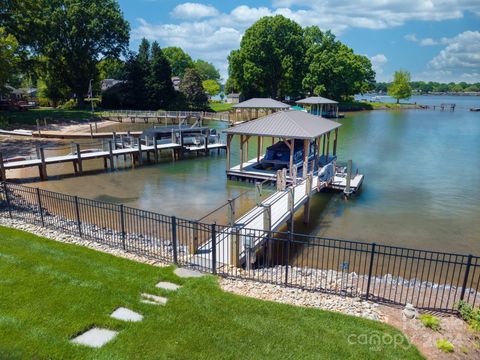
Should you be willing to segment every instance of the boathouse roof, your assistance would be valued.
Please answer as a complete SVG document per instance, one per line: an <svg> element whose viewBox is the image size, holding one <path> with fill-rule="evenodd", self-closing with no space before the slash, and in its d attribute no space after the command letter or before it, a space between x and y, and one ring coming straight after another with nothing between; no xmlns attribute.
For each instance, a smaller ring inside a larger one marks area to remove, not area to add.
<svg viewBox="0 0 480 360"><path fill-rule="evenodd" d="M233 135L241 135L258 136L275 137L293 139L313 139L330 132L341 126L340 123L301 111L295 110L288 110L274 113L227 129L222 132Z"/></svg>
<svg viewBox="0 0 480 360"><path fill-rule="evenodd" d="M310 104L314 105L321 104L338 104L338 102L333 100L318 96L314 97L307 97L307 98L296 101L297 104Z"/></svg>
<svg viewBox="0 0 480 360"><path fill-rule="evenodd" d="M233 106L233 108L242 109L288 109L290 106L279 101L269 98L253 98L248 100L244 101Z"/></svg>

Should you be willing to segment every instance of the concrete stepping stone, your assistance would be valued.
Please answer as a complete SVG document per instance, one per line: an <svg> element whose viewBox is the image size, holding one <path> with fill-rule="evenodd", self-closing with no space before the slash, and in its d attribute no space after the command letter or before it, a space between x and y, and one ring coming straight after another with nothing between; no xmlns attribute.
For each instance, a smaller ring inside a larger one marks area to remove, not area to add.
<svg viewBox="0 0 480 360"><path fill-rule="evenodd" d="M99 328L94 327L90 329L71 340L73 343L91 347L97 348L101 347L113 339L118 333L117 331Z"/></svg>
<svg viewBox="0 0 480 360"><path fill-rule="evenodd" d="M154 305L164 305L166 304L168 300L167 298L151 294L146 293L142 293L141 296L142 297L141 302L144 303Z"/></svg>
<svg viewBox="0 0 480 360"><path fill-rule="evenodd" d="M205 276L205 274L195 270L192 270L184 268L178 268L174 270L174 273L178 276L183 278L200 277Z"/></svg>
<svg viewBox="0 0 480 360"><path fill-rule="evenodd" d="M175 291L182 287L181 286L170 282L160 282L156 284L156 287L159 288L170 291Z"/></svg>
<svg viewBox="0 0 480 360"><path fill-rule="evenodd" d="M140 314L127 308L121 307L115 310L110 316L113 318L124 321L137 322L139 322L143 320L143 315Z"/></svg>

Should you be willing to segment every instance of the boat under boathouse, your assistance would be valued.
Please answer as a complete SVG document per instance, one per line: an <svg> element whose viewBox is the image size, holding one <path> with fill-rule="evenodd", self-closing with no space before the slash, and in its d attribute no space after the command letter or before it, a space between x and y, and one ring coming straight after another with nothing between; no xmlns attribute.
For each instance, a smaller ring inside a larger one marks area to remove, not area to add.
<svg viewBox="0 0 480 360"><path fill-rule="evenodd" d="M349 188L355 191L360 187L364 176L359 174L352 175L351 168L341 167L336 165L337 146L340 123L301 111L289 110L274 113L224 130L227 135L227 175L229 179L253 181L276 180L279 170L284 171L287 182L295 182L301 178L306 179L307 175L322 176L327 187L343 191L350 181ZM239 137L240 163L232 167L231 160L231 152L232 140L235 135ZM248 160L248 148L250 140L257 136L257 157ZM264 141L271 141L271 146L267 147L266 154L262 153Z"/></svg>
<svg viewBox="0 0 480 360"><path fill-rule="evenodd" d="M338 102L333 100L318 96L310 97L296 101L296 103L300 105L305 107L309 113L327 118L336 118L343 117L343 115L339 114L338 110L339 110Z"/></svg>

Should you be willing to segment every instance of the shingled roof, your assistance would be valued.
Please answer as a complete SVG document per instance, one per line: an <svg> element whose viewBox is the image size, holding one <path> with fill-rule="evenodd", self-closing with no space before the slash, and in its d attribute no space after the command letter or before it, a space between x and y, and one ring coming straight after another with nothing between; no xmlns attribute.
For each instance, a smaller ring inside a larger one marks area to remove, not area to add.
<svg viewBox="0 0 480 360"><path fill-rule="evenodd" d="M276 137L294 139L313 139L330 132L341 126L340 123L307 113L303 111L291 110L274 113L227 129L222 132L227 134L257 136Z"/></svg>
<svg viewBox="0 0 480 360"><path fill-rule="evenodd" d="M322 97L319 96L315 97L310 97L296 101L297 104L308 104L312 105L329 104L338 104L338 102Z"/></svg>
<svg viewBox="0 0 480 360"><path fill-rule="evenodd" d="M279 101L269 98L254 98L247 100L233 106L233 108L244 109L286 109L290 108L290 106Z"/></svg>

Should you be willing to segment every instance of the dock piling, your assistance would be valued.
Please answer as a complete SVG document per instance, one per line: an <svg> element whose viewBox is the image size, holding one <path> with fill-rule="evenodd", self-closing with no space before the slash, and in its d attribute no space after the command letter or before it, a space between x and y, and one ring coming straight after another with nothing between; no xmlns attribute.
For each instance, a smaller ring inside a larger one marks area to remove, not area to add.
<svg viewBox="0 0 480 360"><path fill-rule="evenodd" d="M110 139L108 143L109 145L109 158L111 172L115 170L114 164L113 147L112 142Z"/></svg>
<svg viewBox="0 0 480 360"><path fill-rule="evenodd" d="M83 168L81 155L80 144L77 143L76 146L76 150L78 166L78 171L81 176L83 173Z"/></svg>
<svg viewBox="0 0 480 360"><path fill-rule="evenodd" d="M40 178L42 181L47 179L47 168L45 159L44 148L42 147L39 148L41 162L40 169Z"/></svg>

